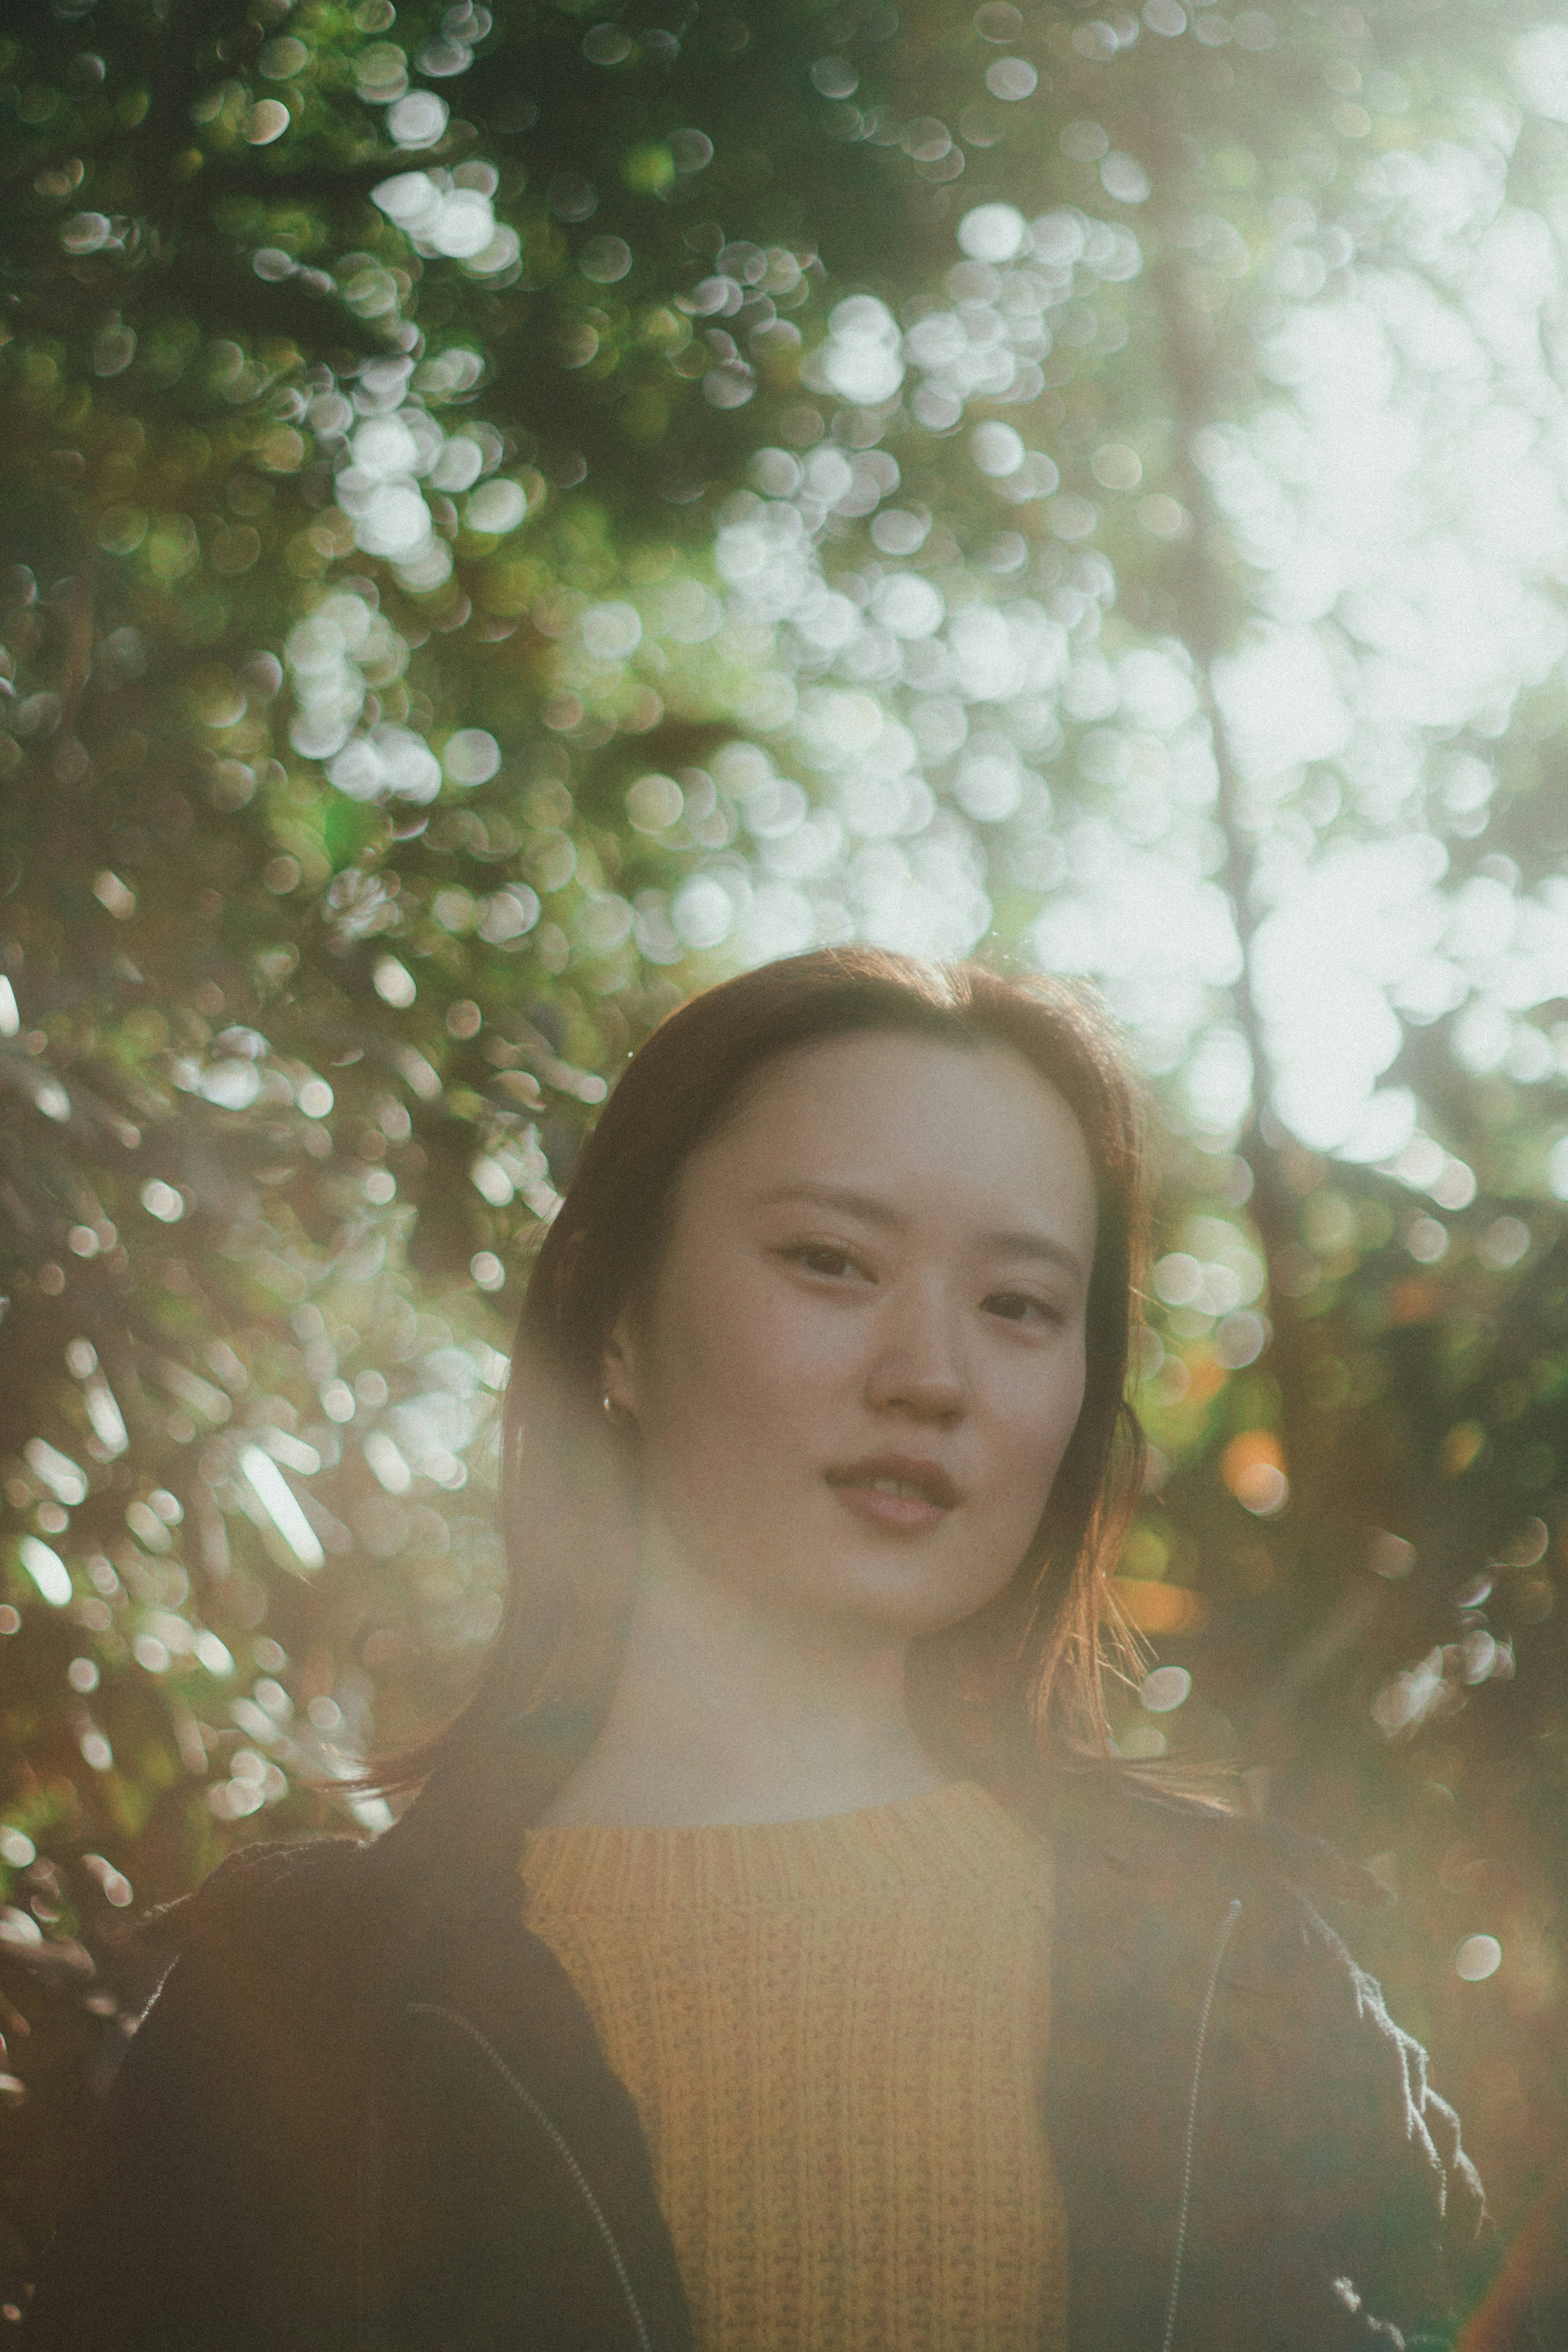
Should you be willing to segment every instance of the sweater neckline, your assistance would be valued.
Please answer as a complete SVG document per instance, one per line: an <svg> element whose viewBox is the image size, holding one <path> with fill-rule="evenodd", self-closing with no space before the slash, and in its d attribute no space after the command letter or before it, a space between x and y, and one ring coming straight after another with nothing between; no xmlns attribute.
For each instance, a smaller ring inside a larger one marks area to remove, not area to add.
<svg viewBox="0 0 1568 2352"><path fill-rule="evenodd" d="M977 1782L961 1780L904 1800L837 1814L772 1822L656 1827L579 1824L537 1829L526 1837L521 1869L533 1912L764 1908L839 1900L854 1903L984 1890L994 1900L1000 1878L1024 1885L1040 1882L1044 1841Z"/></svg>

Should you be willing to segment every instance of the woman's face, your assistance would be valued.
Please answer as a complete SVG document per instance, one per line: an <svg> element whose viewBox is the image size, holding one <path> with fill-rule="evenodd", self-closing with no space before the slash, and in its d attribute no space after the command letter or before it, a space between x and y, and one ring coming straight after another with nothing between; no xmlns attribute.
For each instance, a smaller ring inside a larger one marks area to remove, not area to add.
<svg viewBox="0 0 1568 2352"><path fill-rule="evenodd" d="M649 1565L722 1580L768 1609L913 1635L965 1619L1006 1586L1033 1535L1081 1410L1085 1379L1085 1307L1097 1215L1092 1173L1082 1134L1062 1098L1019 1056L999 1045L968 1048L897 1034L850 1035L798 1050L768 1068L740 1111L691 1156L679 1182L668 1245L649 1301L619 1325L604 1366L607 1392L638 1424Z"/></svg>

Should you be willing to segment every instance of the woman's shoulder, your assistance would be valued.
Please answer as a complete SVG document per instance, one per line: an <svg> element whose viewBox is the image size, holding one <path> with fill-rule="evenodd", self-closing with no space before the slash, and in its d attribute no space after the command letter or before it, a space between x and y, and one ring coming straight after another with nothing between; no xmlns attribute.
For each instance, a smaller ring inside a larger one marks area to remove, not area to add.
<svg viewBox="0 0 1568 2352"><path fill-rule="evenodd" d="M369 1843L345 1835L259 1842L233 1851L193 1889L146 1915L137 1925L136 1938L145 1948L166 1958L218 1961L229 1953L256 1952L293 1937L305 1926L324 1927L352 1908L365 1884Z"/></svg>
<svg viewBox="0 0 1568 2352"><path fill-rule="evenodd" d="M1339 1853L1331 1843L1288 1822L1264 1817L1236 1802L1223 1782L1210 1789L1187 1787L1116 1765L1088 1764L1055 1771L1042 1799L1063 1872L1117 1878L1181 1911L1211 1908L1216 1896L1290 1907L1295 1898L1315 1905L1383 1906L1392 1898L1371 1872Z"/></svg>
<svg viewBox="0 0 1568 2352"><path fill-rule="evenodd" d="M521 1925L516 1871L497 1838L463 1831L444 1816L427 1822L417 1803L391 1828L374 1837L320 1835L255 1843L231 1853L194 1890L145 1916L135 1932L149 1956L167 1969L160 2009L178 1986L180 2009L211 2009L277 2021L289 2032L355 2009L382 2010L441 1970L452 1952L495 1942L503 1919Z"/></svg>
<svg viewBox="0 0 1568 2352"><path fill-rule="evenodd" d="M1117 1768L1057 1772L1048 1800L1052 1844L1058 1989L1061 1999L1103 2019L1125 2007L1146 2020L1172 2007L1185 2012L1214 1977L1260 1995L1261 2013L1279 2023L1325 2009L1342 2018L1353 2039L1370 2013L1368 1985L1339 1928L1360 1907L1385 1905L1390 1895L1372 1874L1321 1840L1289 1824L1260 1819L1212 1795L1192 1793Z"/></svg>

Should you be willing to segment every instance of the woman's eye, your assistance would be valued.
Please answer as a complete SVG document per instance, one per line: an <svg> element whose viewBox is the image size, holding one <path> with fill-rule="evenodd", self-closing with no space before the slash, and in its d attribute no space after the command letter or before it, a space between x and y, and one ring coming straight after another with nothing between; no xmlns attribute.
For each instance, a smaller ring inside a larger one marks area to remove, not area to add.
<svg viewBox="0 0 1568 2352"><path fill-rule="evenodd" d="M839 1277L855 1271L853 1262L841 1251L826 1244L802 1244L786 1251L784 1255L792 1262L800 1265L811 1273L829 1277Z"/></svg>
<svg viewBox="0 0 1568 2352"><path fill-rule="evenodd" d="M1044 1302L1028 1294L1002 1293L992 1295L984 1301L985 1309L998 1318L1024 1324L1048 1324L1059 1319L1056 1310Z"/></svg>

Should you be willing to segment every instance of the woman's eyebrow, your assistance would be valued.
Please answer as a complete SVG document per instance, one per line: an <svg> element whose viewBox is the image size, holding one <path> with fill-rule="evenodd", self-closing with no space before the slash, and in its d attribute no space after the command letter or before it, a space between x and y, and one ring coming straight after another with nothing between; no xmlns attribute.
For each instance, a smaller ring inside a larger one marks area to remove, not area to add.
<svg viewBox="0 0 1568 2352"><path fill-rule="evenodd" d="M1083 1278L1083 1266L1079 1255L1067 1245L1036 1231L990 1233L983 1237L987 1245L1009 1255L1021 1257L1058 1267L1077 1281Z"/></svg>
<svg viewBox="0 0 1568 2352"><path fill-rule="evenodd" d="M904 1230L908 1221L889 1204L845 1187L802 1181L771 1187L751 1196L750 1206L761 1207L796 1202L835 1208L886 1230ZM1035 1229L988 1232L980 1237L986 1248L1058 1267L1077 1281L1084 1278L1082 1259L1071 1247Z"/></svg>
<svg viewBox="0 0 1568 2352"><path fill-rule="evenodd" d="M798 1202L837 1208L886 1229L901 1228L908 1222L889 1204L847 1188L807 1181L794 1181L766 1189L751 1196L749 1206L759 1207Z"/></svg>

